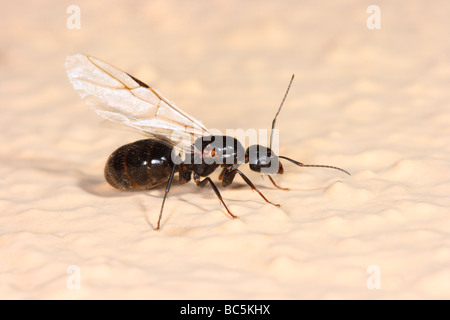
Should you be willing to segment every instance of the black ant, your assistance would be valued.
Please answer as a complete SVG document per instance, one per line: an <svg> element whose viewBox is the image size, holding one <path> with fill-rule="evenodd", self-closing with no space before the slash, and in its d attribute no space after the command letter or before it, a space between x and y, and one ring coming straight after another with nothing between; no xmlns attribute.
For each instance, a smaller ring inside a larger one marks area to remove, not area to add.
<svg viewBox="0 0 450 320"><path fill-rule="evenodd" d="M238 173L249 187L256 192L268 203L277 207L281 206L268 200L238 167L243 164L248 163L251 170L268 176L273 185L277 188L286 190L275 183L270 174L281 174L285 171L279 159L284 159L302 167L318 167L336 169L351 175L345 169L327 165L307 165L284 156L278 156L272 151L273 133L277 119L295 76L292 76L285 94L272 123L270 142L270 147L252 145L245 150L237 139L229 136L209 135L207 129L191 116L187 114L166 99L154 89L134 77L115 68L98 59L79 54L67 58L66 65L69 78L74 86L97 113L106 119L136 128L153 137L122 146L111 154L106 164L104 172L106 180L115 188L123 190L147 190L166 183L165 191L156 228L160 230L160 224L166 199L176 173L178 173L180 183L187 183L192 177L197 186L202 187L209 183L216 195L232 218L237 218L227 207L218 189L209 176L220 166L222 170L219 177L224 187L230 185ZM184 161L176 148L177 144L170 139L169 133L179 129L192 138L196 137L195 142L184 148ZM113 87L111 83L112 79L117 80ZM201 136L195 130L201 128ZM123 95L129 92L129 98Z"/></svg>

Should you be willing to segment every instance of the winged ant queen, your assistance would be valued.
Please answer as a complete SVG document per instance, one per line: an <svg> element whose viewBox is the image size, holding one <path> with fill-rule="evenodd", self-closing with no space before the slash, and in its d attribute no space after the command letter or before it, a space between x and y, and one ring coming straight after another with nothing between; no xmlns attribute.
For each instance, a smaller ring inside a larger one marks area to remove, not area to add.
<svg viewBox="0 0 450 320"><path fill-rule="evenodd" d="M104 171L107 182L115 188L123 190L146 190L166 184L156 229L160 229L164 205L175 175L178 172L180 183L187 183L192 177L197 186L202 187L209 184L231 218L237 218L228 208L216 186L209 176L218 168L222 169L219 179L224 187L231 185L237 173L251 189L256 192L268 203L280 207L267 199L239 168L240 165L248 163L251 170L268 176L273 185L281 190L270 175L283 173L283 167L279 159L285 159L300 167L318 167L336 169L348 174L344 169L327 165L313 165L305 164L284 156L277 156L272 150L272 142L276 119L283 105L294 77L292 77L280 106L272 122L270 141L270 148L258 144L249 146L246 150L236 138L229 136L213 135L202 123L180 109L154 89L131 75L116 68L96 58L81 54L66 57L65 65L69 80L85 102L101 117L110 121L136 129L149 138L125 145L113 152L108 159Z"/></svg>

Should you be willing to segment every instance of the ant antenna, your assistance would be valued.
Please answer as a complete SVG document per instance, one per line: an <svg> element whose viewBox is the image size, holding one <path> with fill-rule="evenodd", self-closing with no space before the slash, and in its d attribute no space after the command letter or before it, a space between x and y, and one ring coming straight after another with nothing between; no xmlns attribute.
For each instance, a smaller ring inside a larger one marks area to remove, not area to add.
<svg viewBox="0 0 450 320"><path fill-rule="evenodd" d="M280 156L278 157L289 161L301 167L315 167L328 168L338 170L343 172L349 175L351 175L349 172L341 168L333 166L327 165L326 165L304 164L295 160L289 158L284 156ZM279 114L287 96L292 83L294 79L294 73L291 78L285 94L280 105L278 110L272 122L271 134L270 139L270 148L272 148L273 133L275 126L277 117Z"/></svg>
<svg viewBox="0 0 450 320"><path fill-rule="evenodd" d="M344 169L333 166L325 165L316 165L314 164L310 165L304 164L300 162L294 160L284 156L280 156L278 157L289 161L301 167L318 167L335 169L343 172L349 175L351 175L348 171L344 170Z"/></svg>
<svg viewBox="0 0 450 320"><path fill-rule="evenodd" d="M276 119L283 105L288 93L294 78L294 74L293 74L289 83L288 87L280 105L280 106L273 120L272 124L270 140L270 150L272 147L273 131L275 127L276 121Z"/></svg>

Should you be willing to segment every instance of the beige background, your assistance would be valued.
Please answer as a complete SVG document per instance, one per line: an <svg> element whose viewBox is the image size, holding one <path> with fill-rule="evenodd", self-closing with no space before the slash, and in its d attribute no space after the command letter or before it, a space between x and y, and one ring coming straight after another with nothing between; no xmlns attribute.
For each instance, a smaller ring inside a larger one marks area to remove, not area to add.
<svg viewBox="0 0 450 320"><path fill-rule="evenodd" d="M449 196L450 182L450 90L449 1L291 1L43 1L7 2L0 11L0 82L0 146L0 298L217 298L228 299L369 298L450 298ZM108 128L81 100L69 84L63 66L66 56L80 51L107 61L153 86L210 128L268 128L292 73L297 75L279 121L281 153L307 163L333 164L351 171L352 177L328 169L300 168L284 162L285 174L275 178L288 192L274 189L269 182L244 169L269 199L282 205L280 209L268 205L237 178L234 187L220 190L228 206L240 219L230 220L209 188L201 190L192 183L174 187L168 199L161 232L153 232L162 198L162 190L133 194L114 191L104 183L103 166L110 153L121 145L142 138L134 133ZM369 30L366 25L368 5L377 4L381 10L381 30ZM66 27L68 5L75 4L81 8L81 30L71 30ZM374 265L380 269L381 290L369 290L367 267ZM81 290L68 290L68 266L79 266Z"/></svg>

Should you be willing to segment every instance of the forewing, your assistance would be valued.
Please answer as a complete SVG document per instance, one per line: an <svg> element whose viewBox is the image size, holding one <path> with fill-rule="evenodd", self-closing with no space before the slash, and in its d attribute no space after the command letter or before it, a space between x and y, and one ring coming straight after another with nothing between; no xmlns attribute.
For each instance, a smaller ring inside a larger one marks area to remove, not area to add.
<svg viewBox="0 0 450 320"><path fill-rule="evenodd" d="M66 57L65 67L70 81L75 89L89 106L99 115L107 120L140 130L145 135L149 135L167 141L187 151L196 138L208 134L208 130L197 120L177 107L154 89L132 76L96 58L81 54Z"/></svg>

